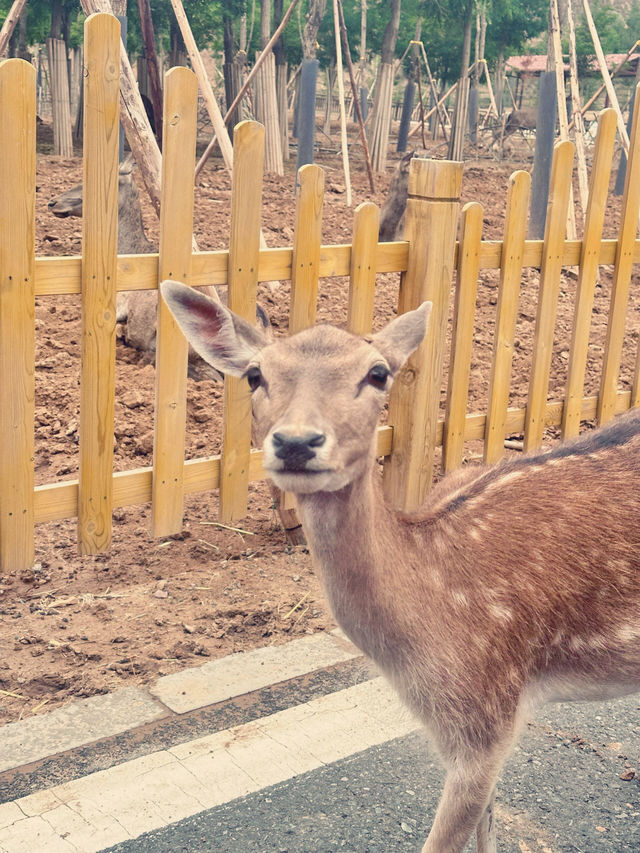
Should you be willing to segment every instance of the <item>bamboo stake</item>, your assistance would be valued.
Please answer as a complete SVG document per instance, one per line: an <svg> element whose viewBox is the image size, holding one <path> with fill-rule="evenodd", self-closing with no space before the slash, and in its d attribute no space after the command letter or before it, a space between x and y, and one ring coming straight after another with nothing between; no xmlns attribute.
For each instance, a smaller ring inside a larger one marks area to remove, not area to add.
<svg viewBox="0 0 640 853"><path fill-rule="evenodd" d="M194 38L181 0L170 0L184 41L189 55L192 67L198 79L199 86L211 121L216 134L225 165L230 173L233 169L233 147L219 107L209 80L206 73L202 59Z"/></svg>
<svg viewBox="0 0 640 853"><path fill-rule="evenodd" d="M592 39L606 90L612 107L616 110L618 131L626 154L629 156L629 139L623 119L618 99L609 73L599 37L592 17L589 0L583 0L583 6L587 23Z"/></svg>
<svg viewBox="0 0 640 853"><path fill-rule="evenodd" d="M606 84L602 83L596 91L582 107L580 111L583 116L606 88ZM611 73L612 80L622 69L635 49L640 45L640 40L638 40L627 52L624 58L614 69ZM574 118L572 118L569 124L569 130L574 126Z"/></svg>
<svg viewBox="0 0 640 853"><path fill-rule="evenodd" d="M346 188L347 206L351 208L352 200L351 185L349 168L348 147L346 124L345 99L342 59L342 54L340 40L340 28L338 8L338 0L333 0L334 38L335 36L336 60L336 67L340 110L341 132L341 142L343 166Z"/></svg>
<svg viewBox="0 0 640 853"><path fill-rule="evenodd" d="M14 1L3 23L0 33L0 57L4 55L11 37L25 5L27 0L14 0Z"/></svg>
<svg viewBox="0 0 640 853"><path fill-rule="evenodd" d="M428 77L431 91L435 102L435 106L440 123L442 128L445 141L448 141L446 129L446 123L441 110L441 104L438 100L437 92L425 49L422 41L419 42Z"/></svg>
<svg viewBox="0 0 640 853"><path fill-rule="evenodd" d="M552 47L553 61L556 80L557 109L560 132L560 140L569 140L568 120L565 89L564 66L562 51L558 7L557 0L551 0L550 7L550 12ZM575 212L573 202L573 192L571 186L570 191L568 212L567 235L569 239L576 239L576 233Z"/></svg>
<svg viewBox="0 0 640 853"><path fill-rule="evenodd" d="M274 46L285 27L291 15L299 0L293 0L272 36L260 54L237 95L225 114L223 122L227 136L226 126L233 115L235 110L253 81L260 68L270 54ZM195 172L196 181L216 144L218 132L216 132L197 164ZM292 77L287 87L289 87L299 72L299 68Z"/></svg>
<svg viewBox="0 0 640 853"><path fill-rule="evenodd" d="M340 26L340 31L348 69L353 96L355 110L359 129L360 137L364 153L371 192L375 194L375 185L368 143L364 128L364 124L353 67L344 18L341 0L337 0L338 11Z"/></svg>
<svg viewBox="0 0 640 853"><path fill-rule="evenodd" d="M580 95L578 77L575 31L572 7L572 0L567 0L567 12L569 32L570 87L573 114L575 118L575 138L579 192L583 218L587 210L589 191L584 138L584 125L583 116L581 112Z"/></svg>

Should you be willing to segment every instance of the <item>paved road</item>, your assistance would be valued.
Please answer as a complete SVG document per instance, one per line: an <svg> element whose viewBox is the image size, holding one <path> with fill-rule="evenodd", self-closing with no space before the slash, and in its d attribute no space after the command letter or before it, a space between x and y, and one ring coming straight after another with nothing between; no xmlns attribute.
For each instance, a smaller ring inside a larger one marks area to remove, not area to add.
<svg viewBox="0 0 640 853"><path fill-rule="evenodd" d="M382 681L373 677L361 660L334 640L309 639L296 646L216 663L160 682L146 694L105 697L15 726L0 729L0 775L0 853L98 853L181 853L185 851L317 853L419 851L437 803L443 777L411 719L398 705ZM628 697L611 703L549 706L527 730L504 771L498 798L497 819L501 853L640 852L640 783L620 778L630 768L640 770L640 697ZM55 744L66 747L55 755Z"/></svg>

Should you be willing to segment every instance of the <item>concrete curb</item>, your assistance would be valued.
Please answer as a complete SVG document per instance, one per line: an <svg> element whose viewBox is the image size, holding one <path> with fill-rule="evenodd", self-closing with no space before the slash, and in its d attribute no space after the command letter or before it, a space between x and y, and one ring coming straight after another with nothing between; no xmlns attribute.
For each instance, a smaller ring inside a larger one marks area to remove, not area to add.
<svg viewBox="0 0 640 853"><path fill-rule="evenodd" d="M11 770L137 727L167 717L180 714L220 702L302 675L358 657L361 653L337 630L326 634L320 633L295 640L280 646L270 646L239 653L161 677L145 688L127 687L112 693L79 700L49 712L0 727L0 772Z"/></svg>

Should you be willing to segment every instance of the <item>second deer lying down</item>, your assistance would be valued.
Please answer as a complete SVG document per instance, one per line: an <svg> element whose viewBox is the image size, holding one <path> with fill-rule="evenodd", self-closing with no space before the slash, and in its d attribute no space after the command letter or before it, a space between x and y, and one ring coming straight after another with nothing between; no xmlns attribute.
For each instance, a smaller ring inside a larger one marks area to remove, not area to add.
<svg viewBox="0 0 640 853"><path fill-rule="evenodd" d="M401 517L384 504L375 457L377 423L391 381L425 336L430 304L399 317L367 340L329 326L319 326L273 343L230 311L186 286L166 281L161 292L193 347L221 372L246 377L251 390L256 432L263 444L263 466L278 487L295 494L307 540L336 618L351 640L376 662L411 710L421 719L447 770L445 786L423 853L460 853L475 830L479 853L493 850L491 809L497 776L531 710L548 701L608 698L640 690L640 410L571 444L488 468L467 468L442 480L417 513Z"/></svg>

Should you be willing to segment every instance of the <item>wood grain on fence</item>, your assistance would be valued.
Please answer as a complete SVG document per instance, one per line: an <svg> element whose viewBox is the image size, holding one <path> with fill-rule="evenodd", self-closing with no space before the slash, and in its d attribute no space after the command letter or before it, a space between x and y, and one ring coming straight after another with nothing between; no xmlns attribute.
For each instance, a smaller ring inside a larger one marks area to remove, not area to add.
<svg viewBox="0 0 640 853"><path fill-rule="evenodd" d="M543 250L532 365L525 423L524 450L535 449L541 445L545 425L544 416L546 408L562 262L563 249L572 176L574 149L573 143L566 140L556 144L553 156Z"/></svg>
<svg viewBox="0 0 640 853"><path fill-rule="evenodd" d="M517 171L510 178L508 190L499 284L493 354L489 383L488 406L484 450L484 462L489 463L497 462L503 454L517 318L531 187L531 176L527 172Z"/></svg>
<svg viewBox="0 0 640 853"><path fill-rule="evenodd" d="M606 109L600 116L595 146L585 219L576 295L562 425L562 437L567 438L577 435L579 431L593 305L600 260L600 249L616 132L617 117L614 109Z"/></svg>
<svg viewBox="0 0 640 853"><path fill-rule="evenodd" d="M453 268L456 231L462 179L462 163L414 159L410 168L405 226L405 234L411 245L407 270L402 276L398 304L399 313L412 309L428 299L432 304L431 317L424 341L399 374L392 388L389 405L389 423L394 427L394 449L384 468L385 494L392 506L406 510L415 509L421 504L432 482L449 297Z"/></svg>
<svg viewBox="0 0 640 853"><path fill-rule="evenodd" d="M379 208L371 202L365 202L355 209L351 255L348 311L347 324L350 331L356 334L363 335L371 332L373 323L376 267L380 213Z"/></svg>
<svg viewBox="0 0 640 853"><path fill-rule="evenodd" d="M289 322L289 333L292 334L315 324L320 266L322 216L324 193L324 172L318 165L311 165L302 166L298 173L298 178L291 276L291 296Z"/></svg>
<svg viewBox="0 0 640 853"><path fill-rule="evenodd" d="M188 68L177 67L170 70L165 77L163 114L167 120L163 125L162 189L160 223L159 280L172 279L191 284L191 274L195 156L197 125L197 79ZM183 480L185 445L187 395L187 342L163 300L159 298L157 310L155 418L154 439L154 468L152 498L152 531L154 536L164 536L181 532L183 521Z"/></svg>
<svg viewBox="0 0 640 853"><path fill-rule="evenodd" d="M453 323L451 338L451 350L443 443L443 469L448 472L462 465L466 412L467 408L479 267L479 253L482 237L483 207L475 201L464 205L462 213L460 245L459 249Z"/></svg>
<svg viewBox="0 0 640 853"><path fill-rule="evenodd" d="M615 413L615 403L623 343L629 291L640 203L640 133L638 128L640 120L640 92L636 92L632 129L622 205L622 213L615 262L602 372L597 415L598 424L602 424L611 419Z"/></svg>
<svg viewBox="0 0 640 853"><path fill-rule="evenodd" d="M112 514L116 325L116 293L118 218L119 86L120 24L112 15L98 13L85 20L84 139L83 175L82 352L79 430L79 479L78 530L79 546L82 554L94 554L108 549L111 540Z"/></svg>
<svg viewBox="0 0 640 853"><path fill-rule="evenodd" d="M109 15L94 15L86 22L85 217L83 224L83 258L34 258L35 140L35 85L33 68L18 59L0 64L0 109L10 118L0 129L0 365L4 394L0 415L0 568L17 569L33 563L35 523L77 517L81 553L109 548L112 508L152 502L154 534L166 534L181 529L183 495L219 487L222 520L235 521L246 512L248 482L265 478L261 451L250 449L250 405L246 382L226 379L222 455L184 461L186 346L161 305L158 314L155 467L113 473L113 418L115 374L115 295L117 290L156 290L160 278L169 277L195 284L229 284L229 307L254 323L257 281L292 279L289 331L299 331L315 322L320 278L349 275L348 328L367 335L372 326L376 274L401 273L398 310L405 311L428 299L434 307L426 340L396 380L390 400L389 425L378 429L378 454L387 457L383 485L392 505L416 509L431 484L437 449L442 444L445 469L460 465L465 441L484 440L484 458L490 463L502 456L504 436L524 430L526 447L538 447L545 427L562 425L564 435L575 434L584 418L604 420L640 402L640 355L636 363L631 392L617 388L632 265L640 261L640 241L636 237L640 189L639 118L635 114L619 238L601 239L613 137L611 112L603 112L598 134L583 241L563 239L573 152L568 141L556 147L545 240L525 240L530 176L518 171L510 179L503 241L481 241L482 211L478 204L465 207L460 244L455 245L462 165L414 159L409 182L406 241L377 244L378 208L367 202L356 211L352 245L321 245L324 173L316 166L304 166L299 175L294 247L259 250L264 129L251 121L236 128L230 250L191 252L196 91L191 72L174 68L166 79L165 142L160 254L117 256L117 171L119 27ZM83 322L80 424L80 473L76 480L33 487L34 353L34 296L81 295ZM478 270L500 269L494 350L487 412L466 412ZM509 408L509 390L522 267L542 268L528 407ZM579 266L575 314L565 400L547 398L561 267ZM600 395L582 397L596 275L601 264L616 264ZM440 413L451 276L456 264L458 275L445 418Z"/></svg>
<svg viewBox="0 0 640 853"><path fill-rule="evenodd" d="M255 323L260 236L264 147L264 127L256 122L246 120L237 126L234 135L234 167L232 179L231 226L229 250L228 307L250 323ZM223 444L220 479L220 516L223 522L235 521L245 515L247 507L251 442L251 409L249 388L246 381L236 377L226 376L224 383L224 405Z"/></svg>
<svg viewBox="0 0 640 853"><path fill-rule="evenodd" d="M2 383L2 403L0 407L0 571L21 570L31 566L34 558L34 423L35 329L34 324L36 144L35 135L36 107L35 68L23 60L11 59L0 63L0 172L0 340L0 375Z"/></svg>

